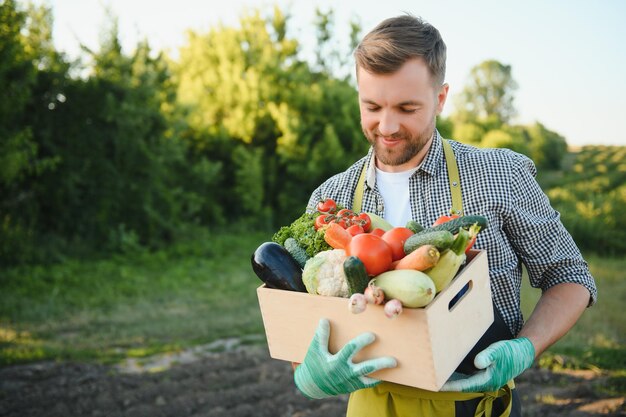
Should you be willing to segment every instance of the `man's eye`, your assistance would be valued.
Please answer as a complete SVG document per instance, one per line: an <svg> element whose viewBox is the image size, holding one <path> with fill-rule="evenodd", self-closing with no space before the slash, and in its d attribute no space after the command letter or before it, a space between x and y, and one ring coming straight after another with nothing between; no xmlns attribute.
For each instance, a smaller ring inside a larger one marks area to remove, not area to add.
<svg viewBox="0 0 626 417"><path fill-rule="evenodd" d="M367 110L371 112L375 112L381 109L379 108L381 107L367 107Z"/></svg>
<svg viewBox="0 0 626 417"><path fill-rule="evenodd" d="M418 110L414 108L401 108L401 111L404 113L414 113Z"/></svg>

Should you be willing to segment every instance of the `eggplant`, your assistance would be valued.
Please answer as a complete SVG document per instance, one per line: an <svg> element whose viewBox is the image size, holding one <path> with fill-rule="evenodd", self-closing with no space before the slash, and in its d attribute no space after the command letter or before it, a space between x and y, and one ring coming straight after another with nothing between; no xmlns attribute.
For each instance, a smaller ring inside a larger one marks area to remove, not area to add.
<svg viewBox="0 0 626 417"><path fill-rule="evenodd" d="M256 274L269 288L273 288L301 292L306 292L306 288L302 280L302 269L286 249L278 243L272 242L265 242L258 247L252 255L251 260L252 268Z"/></svg>

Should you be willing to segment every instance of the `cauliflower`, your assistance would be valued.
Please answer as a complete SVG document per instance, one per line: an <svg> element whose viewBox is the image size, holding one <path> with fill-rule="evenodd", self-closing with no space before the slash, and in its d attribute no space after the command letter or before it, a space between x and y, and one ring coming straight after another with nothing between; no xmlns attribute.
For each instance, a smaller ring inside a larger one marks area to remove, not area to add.
<svg viewBox="0 0 626 417"><path fill-rule="evenodd" d="M345 251L341 249L331 249L333 250L322 251L307 261L304 267L302 278L308 292L314 294L347 298L350 294L345 274L343 268L343 264L347 256Z"/></svg>

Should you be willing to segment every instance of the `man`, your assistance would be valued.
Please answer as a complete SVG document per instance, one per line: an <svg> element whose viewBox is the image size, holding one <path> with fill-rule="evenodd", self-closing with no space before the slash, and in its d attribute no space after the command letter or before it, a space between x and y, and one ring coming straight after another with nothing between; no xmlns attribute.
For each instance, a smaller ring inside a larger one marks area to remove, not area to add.
<svg viewBox="0 0 626 417"><path fill-rule="evenodd" d="M371 146L370 153L344 172L330 178L313 192L308 206L313 207L324 198L331 198L343 206L351 207L357 196L363 211L378 213L395 226L405 225L410 218L426 226L455 206L455 195L459 196L465 214L478 214L488 217L489 227L480 233L475 247L487 250L496 320L439 394L379 381L365 376L371 372L396 365L393 358L385 357L354 364L351 359L357 351L375 339L369 332L351 340L336 356L327 353L329 323L322 319L303 363L295 369L295 384L307 397L320 398L343 393L351 393L347 416L445 415L472 416L481 412L496 415L521 415L520 401L511 381L531 365L536 357L560 338L573 326L586 307L596 302L596 286L575 244L534 179L534 164L524 156L505 149L478 149L453 141L446 143L435 129L436 116L440 114L446 101L449 87L445 82L446 47L437 29L418 18L407 15L385 20L365 36L354 52L362 129ZM520 294L522 263L526 265L532 286L542 288L542 295L529 320L524 325L520 308ZM453 163L443 152L447 145L453 152ZM455 165L460 174L457 182L450 167ZM363 169L365 173L364 185L358 186Z"/></svg>

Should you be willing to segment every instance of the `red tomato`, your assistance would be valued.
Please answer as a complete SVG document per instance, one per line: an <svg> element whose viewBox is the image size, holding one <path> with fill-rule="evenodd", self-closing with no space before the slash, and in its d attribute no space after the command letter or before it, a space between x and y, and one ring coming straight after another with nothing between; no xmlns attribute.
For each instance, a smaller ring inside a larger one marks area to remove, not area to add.
<svg viewBox="0 0 626 417"><path fill-rule="evenodd" d="M404 248L404 244L407 239L414 234L413 231L405 227L395 227L383 234L382 239L392 248L393 261L399 260L405 256Z"/></svg>
<svg viewBox="0 0 626 417"><path fill-rule="evenodd" d="M314 226L315 230L317 230L323 226L328 224L334 219L334 215L320 214L315 220Z"/></svg>
<svg viewBox="0 0 626 417"><path fill-rule="evenodd" d="M363 233L353 237L348 246L347 251L347 256L356 256L362 261L369 276L376 276L390 269L392 261L392 250L382 238L371 233Z"/></svg>
<svg viewBox="0 0 626 417"><path fill-rule="evenodd" d="M318 203L317 207L317 211L321 213L332 213L336 210L336 206L337 208L335 201L329 198L326 198Z"/></svg>
<svg viewBox="0 0 626 417"><path fill-rule="evenodd" d="M363 227L359 224L353 224L346 229L352 236L354 236L358 234L365 233L365 231Z"/></svg>
<svg viewBox="0 0 626 417"><path fill-rule="evenodd" d="M434 226L447 222L451 220L459 217L460 216L455 214L451 214L449 215L443 215L438 218L433 224L433 226Z"/></svg>
<svg viewBox="0 0 626 417"><path fill-rule="evenodd" d="M355 215L353 211L349 209L344 209L346 208L342 209L337 212L337 216L340 217L350 218L354 216Z"/></svg>
<svg viewBox="0 0 626 417"><path fill-rule="evenodd" d="M380 228L376 228L372 230L368 233L381 237L384 235L385 231L384 229Z"/></svg>
<svg viewBox="0 0 626 417"><path fill-rule="evenodd" d="M365 232L369 232L371 229L371 220L370 216L366 213L360 213L353 218L352 221L358 224L361 224Z"/></svg>

